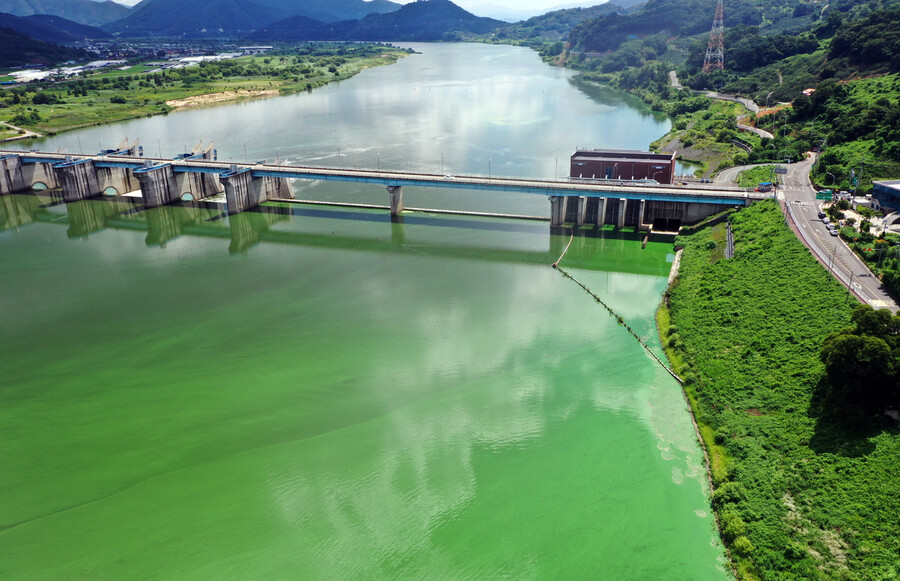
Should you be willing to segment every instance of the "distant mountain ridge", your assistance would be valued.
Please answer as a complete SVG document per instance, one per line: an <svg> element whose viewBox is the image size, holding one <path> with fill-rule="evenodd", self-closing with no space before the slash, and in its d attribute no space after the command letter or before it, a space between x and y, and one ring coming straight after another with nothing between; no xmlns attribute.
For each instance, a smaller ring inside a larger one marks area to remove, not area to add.
<svg viewBox="0 0 900 581"><path fill-rule="evenodd" d="M552 11L523 21L509 24L496 33L499 39L513 39L525 41L534 40L567 40L574 27L582 23L600 18L612 14L625 14L634 10L622 6L621 1L632 6L636 3L625 0L616 0L616 3L609 2L585 8L569 8Z"/></svg>
<svg viewBox="0 0 900 581"><path fill-rule="evenodd" d="M83 50L41 41L9 28L0 26L0 67L10 67L37 64L47 65L70 59L83 59L93 55Z"/></svg>
<svg viewBox="0 0 900 581"><path fill-rule="evenodd" d="M374 12L387 12L399 9L401 5L385 0L305 0L302 4L292 0L194 0L187 2L183 0L144 0L129 11L128 17L103 27L107 31L124 36L217 37L243 36L266 25L291 16L300 16L324 22L333 22L349 18L360 18Z"/></svg>
<svg viewBox="0 0 900 581"><path fill-rule="evenodd" d="M397 11L384 14L371 14L359 20L347 20L335 23L324 23L305 18L293 17L272 24L254 32L249 38L257 40L286 41L309 40L402 41L420 41L457 40L456 35L469 33L474 34L486 34L505 24L498 20L476 16L447 0L418 0L403 6Z"/></svg>
<svg viewBox="0 0 900 581"><path fill-rule="evenodd" d="M59 17L41 14L22 17L0 12L0 26L11 29L40 41L61 44L72 44L87 39L109 38L110 35L99 28L88 26Z"/></svg>
<svg viewBox="0 0 900 581"><path fill-rule="evenodd" d="M129 8L111 1L77 0L0 0L0 12L12 14L16 16L28 16L36 14L47 14L61 17L77 23L92 26L101 26L126 17L131 12Z"/></svg>

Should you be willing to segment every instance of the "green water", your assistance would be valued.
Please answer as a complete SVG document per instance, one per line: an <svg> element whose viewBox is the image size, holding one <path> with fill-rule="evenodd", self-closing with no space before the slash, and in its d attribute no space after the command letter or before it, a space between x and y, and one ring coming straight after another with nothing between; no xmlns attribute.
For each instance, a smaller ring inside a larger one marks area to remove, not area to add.
<svg viewBox="0 0 900 581"><path fill-rule="evenodd" d="M548 234L547 224L419 214L393 224L383 213L306 207L224 217L215 209L167 208L145 211L125 200L52 205L48 196L0 197L0 294L3 298L0 407L0 577L14 579L139 578L478 579L724 579L721 557L705 492L702 460L678 386L590 296L550 267L569 239ZM672 243L625 240L610 234L604 238L577 237L562 264L612 306L651 344L655 345L653 314L670 266Z"/></svg>
<svg viewBox="0 0 900 581"><path fill-rule="evenodd" d="M551 235L547 223L411 213L395 224L382 212L291 205L226 217L215 207L142 209L126 198L57 205L47 196L2 196L0 211L0 579L491 579L727 579L704 485L702 459L678 385L590 295L550 267L570 241L568 232ZM541 178L564 175L568 157L577 146L643 148L666 131L670 123L617 93L545 64L528 48L438 43L416 46L419 54L309 93L196 110L62 134L16 147L89 151L140 136L147 154L173 155L199 140L215 140L220 160L282 158L294 163ZM633 329L658 350L653 317L671 265L672 242L652 241L642 250L640 236L607 231L600 237L576 235L561 265L621 314ZM407 206L542 215L550 213L545 196L404 187ZM387 193L378 186L297 181L297 197L388 204Z"/></svg>

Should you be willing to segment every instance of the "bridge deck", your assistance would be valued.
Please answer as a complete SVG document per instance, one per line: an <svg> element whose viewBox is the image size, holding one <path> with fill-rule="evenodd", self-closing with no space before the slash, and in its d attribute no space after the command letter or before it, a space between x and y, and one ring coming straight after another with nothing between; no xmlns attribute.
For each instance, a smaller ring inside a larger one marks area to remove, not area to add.
<svg viewBox="0 0 900 581"><path fill-rule="evenodd" d="M424 173L367 170L268 164L228 163L185 158L159 159L119 155L71 155L56 153L9 151L0 151L0 155L20 155L24 163L49 163L93 161L96 167L139 169L169 165L177 172L224 174L251 171L254 178L268 177L342 181L377 184L384 186L415 186L494 191L508 191L549 196L577 196L734 205L742 205L749 201L771 198L774 194L749 191L738 188L727 188L715 184L667 185L654 185L614 180L597 180L569 178L554 180L539 180L518 178L428 174Z"/></svg>

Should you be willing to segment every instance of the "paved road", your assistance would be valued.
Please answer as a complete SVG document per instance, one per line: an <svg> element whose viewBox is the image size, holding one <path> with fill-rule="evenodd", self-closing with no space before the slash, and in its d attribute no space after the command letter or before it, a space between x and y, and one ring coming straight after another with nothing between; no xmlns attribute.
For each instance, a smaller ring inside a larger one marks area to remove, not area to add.
<svg viewBox="0 0 900 581"><path fill-rule="evenodd" d="M809 180L809 173L816 156L812 156L803 161L788 165L788 174L783 176L783 185L779 189L779 198L791 207L797 227L805 241L839 280L846 284L851 281L854 292L867 303L876 308L888 308L895 312L900 308L884 290L880 282L839 236L831 236L822 220L817 217L822 201L815 201L815 191Z"/></svg>
<svg viewBox="0 0 900 581"><path fill-rule="evenodd" d="M17 131L24 131L24 133L16 135L15 136L0 140L1 141L12 141L16 140L29 138L34 137L42 137L42 134L31 131L26 129L20 128L5 122L0 122L0 125L4 126L12 130Z"/></svg>

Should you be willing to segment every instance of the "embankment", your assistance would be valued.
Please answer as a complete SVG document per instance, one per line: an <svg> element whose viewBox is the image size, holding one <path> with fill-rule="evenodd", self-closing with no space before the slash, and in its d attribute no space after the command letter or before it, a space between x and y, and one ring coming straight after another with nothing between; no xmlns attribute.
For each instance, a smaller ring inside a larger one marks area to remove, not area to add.
<svg viewBox="0 0 900 581"><path fill-rule="evenodd" d="M896 426L876 420L864 428L847 427L821 408L820 396L825 370L817 357L824 337L848 324L854 302L789 231L775 202L761 202L732 215L736 244L734 259L724 259L725 225L720 222L679 237L677 244L684 246L680 271L667 292L658 317L661 338L674 371L684 379L684 387L710 459L713 501L723 539L730 551L739 579L896 579L900 552L900 479L895 458L900 457L900 437Z"/></svg>

